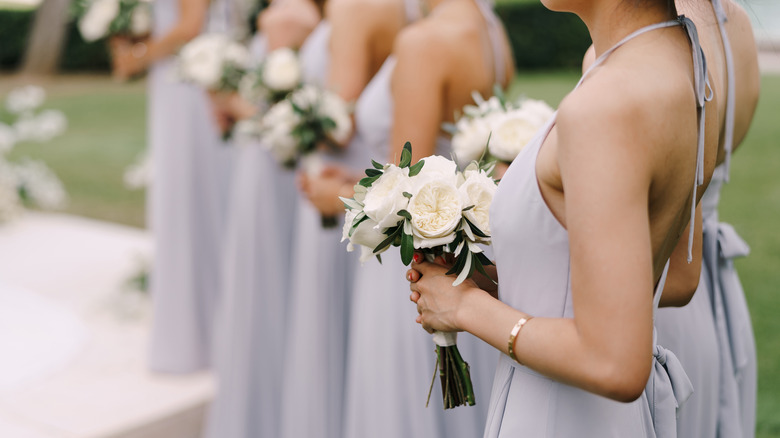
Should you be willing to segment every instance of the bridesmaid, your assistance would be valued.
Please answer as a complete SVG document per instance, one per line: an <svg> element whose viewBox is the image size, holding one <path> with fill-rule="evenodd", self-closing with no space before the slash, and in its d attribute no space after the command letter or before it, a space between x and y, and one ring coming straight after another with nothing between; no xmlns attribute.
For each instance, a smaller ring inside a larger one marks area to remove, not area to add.
<svg viewBox="0 0 780 438"><path fill-rule="evenodd" d="M598 59L562 103L556 116L512 163L498 188L491 211L498 291L481 277L454 287L444 267L420 261L407 273L420 316L416 319L428 330L468 330L502 352L495 379L485 437L545 436L676 436L676 407L690 395L690 384L674 355L653 341L653 315L663 292L670 256L687 253L690 261L694 240L685 230L689 224L701 223L693 214L695 205L711 177L717 153L716 102L706 103L712 97L704 60L693 22L677 15L673 4L664 0L642 2L546 0L547 8L574 12L588 25ZM700 261L686 266L693 274L679 277L695 279L678 287L674 299L682 301L694 293Z"/></svg>
<svg viewBox="0 0 780 438"><path fill-rule="evenodd" d="M115 74L121 78L128 78L149 68L149 144L153 166L154 183L150 189L148 205L148 222L153 234L155 253L152 269L151 293L153 298L154 317L151 335L150 366L153 371L181 373L201 370L209 365L212 317L219 287L220 257L229 166L229 151L222 147L217 130L211 119L206 92L189 85L173 81L175 59L171 56L184 44L199 34L206 21L209 3L205 0L160 0L154 2L154 29L151 39L120 50L115 59Z"/></svg>
<svg viewBox="0 0 780 438"><path fill-rule="evenodd" d="M449 156L449 143L440 130L442 122L451 121L455 111L471 101L471 92L475 90L489 96L495 83L506 86L513 73L512 57L504 31L490 8L483 2L450 2L432 1L427 4L431 14L404 29L396 42L393 53L366 88L356 104L356 137L376 161L396 161L404 141L411 140L416 158L434 154ZM363 267L355 266L355 289L351 312L345 430L345 437L432 437L477 436L484 426L491 377L495 367L495 354L466 337L460 337L459 346L470 365L478 400L476 408L460 408L444 413L438 387L429 409L425 408L426 393L434 367L435 357L431 339L404 320L414 315L398 294L407 287L401 276L405 269L396 255L385 253L382 265L370 259ZM323 212L343 214L343 206L335 195L350 196L357 174L333 171L331 177L318 179L307 184L307 195ZM360 167L361 172L369 162L366 158ZM409 18L417 9L409 7Z"/></svg>
<svg viewBox="0 0 780 438"><path fill-rule="evenodd" d="M703 268L698 290L689 304L679 309L662 309L658 315L658 338L660 343L676 351L694 385L695 393L681 410L678 422L678 435L682 437L753 437L755 433L756 359L755 345L749 313L732 258L747 255L748 247L729 225L719 223L717 208L722 186L727 181L730 154L744 139L753 117L759 94L759 74L756 47L749 18L743 9L732 0L712 0L712 7L704 7L710 0L701 0L696 3L678 1L678 8L697 23L713 81L715 94L723 97L718 100L721 134L718 162L713 178L702 199L704 248Z"/></svg>
<svg viewBox="0 0 780 438"><path fill-rule="evenodd" d="M236 145L236 164L231 185L228 213L228 230L224 247L221 301L216 316L214 362L218 391L209 408L205 437L258 438L279 436L281 387L284 363L288 285L285 280L290 274L290 244L295 215L296 191L293 173L281 167L260 144ZM298 48L320 20L322 11L315 2L308 0L277 0L258 17L260 32L252 43L254 56L258 62L269 52L281 47ZM247 115L237 110L257 111L249 102L241 102L238 95L218 96L216 104L233 103L223 108L222 120L228 122Z"/></svg>
<svg viewBox="0 0 780 438"><path fill-rule="evenodd" d="M321 213L303 198L298 205L298 215L294 227L293 270L290 287L291 303L288 325L288 347L283 385L281 437L296 438L306 436L341 438L343 434L343 415L346 350L348 323L347 309L351 294L352 255L347 254L340 242L342 227L322 228ZM390 52L393 37L404 23L402 0L333 0L326 5L326 20L313 32L300 52L304 62L306 81L330 88L347 102L354 102ZM353 168L364 165L368 158L363 149L353 141L340 153L329 154L324 160Z"/></svg>

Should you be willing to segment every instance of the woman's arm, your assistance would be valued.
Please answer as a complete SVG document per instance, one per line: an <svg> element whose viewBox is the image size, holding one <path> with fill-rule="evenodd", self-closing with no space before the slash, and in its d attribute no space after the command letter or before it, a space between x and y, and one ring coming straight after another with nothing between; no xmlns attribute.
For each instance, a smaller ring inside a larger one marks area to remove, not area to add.
<svg viewBox="0 0 780 438"><path fill-rule="evenodd" d="M446 45L441 43L433 32L434 28L426 26L414 26L402 31L395 44L394 51L396 62L391 81L391 88L394 105L389 160L396 163L400 157L403 146L407 141L411 142L413 154L412 162L416 163L420 159L434 154L436 149L436 140L441 130L440 126L444 119L443 104L448 67Z"/></svg>
<svg viewBox="0 0 780 438"><path fill-rule="evenodd" d="M169 32L157 39L151 39L144 43L139 43L123 49L116 53L115 62L115 75L122 79L126 79L145 70L153 63L174 54L183 45L198 35L201 31L205 22L208 10L208 0L179 0L179 19Z"/></svg>
<svg viewBox="0 0 780 438"><path fill-rule="evenodd" d="M663 161L661 153L670 146L651 133L660 121L659 111L651 111L653 96L603 72L568 98L560 108L556 127L543 148L537 166L542 180L550 168L544 168L545 158L552 158L560 170L566 226L569 238L573 318L534 318L523 328L514 345L515 354L522 363L556 380L620 401L632 401L641 395L650 373L652 348L652 298L654 279L648 201L654 166ZM451 287L452 277L444 276L444 268L425 263L414 266L423 276L411 286L421 314L419 321L428 329L467 330L505 353L510 331L519 319L528 315L496 300L469 281L456 288ZM622 92L605 94L603 86L619 88ZM548 205L556 200L546 195ZM544 294L542 290L528 293Z"/></svg>
<svg viewBox="0 0 780 438"><path fill-rule="evenodd" d="M282 2L275 2L258 15L258 28L266 37L268 50L272 51L283 47L298 48L302 45L307 37L316 26L322 18L316 5L310 0L289 0Z"/></svg>

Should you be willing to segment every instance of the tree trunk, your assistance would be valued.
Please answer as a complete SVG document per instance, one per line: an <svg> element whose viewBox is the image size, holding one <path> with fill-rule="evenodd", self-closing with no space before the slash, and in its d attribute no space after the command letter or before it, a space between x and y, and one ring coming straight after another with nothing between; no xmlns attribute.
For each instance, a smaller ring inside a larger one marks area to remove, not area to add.
<svg viewBox="0 0 780 438"><path fill-rule="evenodd" d="M34 75L49 75L57 72L61 55L64 47L69 13L70 0L44 0L37 10L32 29L30 33L23 63L22 73Z"/></svg>

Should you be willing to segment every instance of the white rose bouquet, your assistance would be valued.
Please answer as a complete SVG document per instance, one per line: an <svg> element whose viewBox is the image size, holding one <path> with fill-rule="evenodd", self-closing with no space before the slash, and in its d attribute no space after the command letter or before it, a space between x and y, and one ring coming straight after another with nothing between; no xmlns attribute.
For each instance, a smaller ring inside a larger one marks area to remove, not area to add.
<svg viewBox="0 0 780 438"><path fill-rule="evenodd" d="M39 111L45 100L45 91L40 87L31 85L13 89L8 95L5 102L5 113L0 115L0 223L13 219L24 210L24 206L35 206L45 209L55 209L60 207L66 202L66 194L62 184L53 172L42 162L24 158L13 162L7 156L17 143L26 141L39 142L47 142L64 132L67 127L67 118L59 111L50 109Z"/></svg>
<svg viewBox="0 0 780 438"><path fill-rule="evenodd" d="M484 266L493 264L484 254L479 244L490 245L489 209L496 190L496 181L490 176L492 168L482 168L475 161L459 172L455 163L441 156L430 156L411 166L411 145L407 142L404 147L399 165L372 163L373 167L366 170L366 176L355 187L354 198L341 198L347 209L342 240L349 240L347 251L353 251L357 245L361 250L361 262L375 254L381 263L380 254L392 246L400 248L402 263L410 265L415 251L421 251L429 260L445 254L451 254L455 261L448 274L457 274L454 285L460 284L477 270L487 276ZM468 364L462 359L456 345L456 333L435 332L433 337L436 347L445 409L475 404Z"/></svg>
<svg viewBox="0 0 780 438"><path fill-rule="evenodd" d="M243 98L255 103L274 104L284 99L291 92L302 85L302 67L297 53L289 48L280 48L270 53L263 62L255 68L248 71L241 81L239 91Z"/></svg>
<svg viewBox="0 0 780 438"><path fill-rule="evenodd" d="M141 38L146 36L151 32L152 24L152 13L150 0L78 0L73 4L72 11L78 21L77 26L83 39L89 43L110 36L115 35L133 38Z"/></svg>
<svg viewBox="0 0 780 438"><path fill-rule="evenodd" d="M349 106L336 94L311 85L306 85L291 93L287 97L270 108L260 121L260 131L264 143L280 163L289 168L295 167L300 160L315 153L321 144L337 149L339 144L343 144L349 139L352 129Z"/></svg>
<svg viewBox="0 0 780 438"><path fill-rule="evenodd" d="M240 82L249 67L250 61L250 54L245 46L220 33L209 33L198 36L182 47L178 56L177 70L180 80L195 84L210 91L234 91L238 90Z"/></svg>
<svg viewBox="0 0 780 438"><path fill-rule="evenodd" d="M464 107L463 114L454 125L446 125L445 129L453 135L452 141L453 153L459 164L463 166L474 160L481 160L488 156L500 161L511 162L553 115L554 111L551 107L542 101L524 98L514 102L507 102L500 89L496 89L495 95L486 100L476 92L472 94L477 106L469 105Z"/></svg>

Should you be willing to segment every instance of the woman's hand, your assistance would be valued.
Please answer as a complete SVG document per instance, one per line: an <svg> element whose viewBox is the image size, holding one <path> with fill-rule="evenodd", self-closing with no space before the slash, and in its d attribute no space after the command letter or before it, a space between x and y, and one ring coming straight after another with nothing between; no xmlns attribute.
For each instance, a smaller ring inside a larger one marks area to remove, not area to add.
<svg viewBox="0 0 780 438"><path fill-rule="evenodd" d="M308 175L304 172L299 173L299 185L302 192L321 214L326 217L336 216L344 213L344 206L339 197L352 197L354 194L353 190L354 182L348 172L344 169L340 167L330 165L325 167L319 175Z"/></svg>
<svg viewBox="0 0 780 438"><path fill-rule="evenodd" d="M411 301L417 304L418 315L416 322L420 323L426 331L431 332L435 330L447 332L463 331L463 328L459 321L459 313L466 297L475 292L482 292L471 279L467 279L457 286L452 285L455 279L455 275L445 275L449 268L443 265L444 259L438 258L435 263L425 262L422 254L415 252L413 266L407 273L407 278L410 282Z"/></svg>
<svg viewBox="0 0 780 438"><path fill-rule="evenodd" d="M110 44L113 60L113 72L115 77L121 80L127 80L141 73L147 69L147 46L145 40L132 44L126 41L116 40Z"/></svg>

